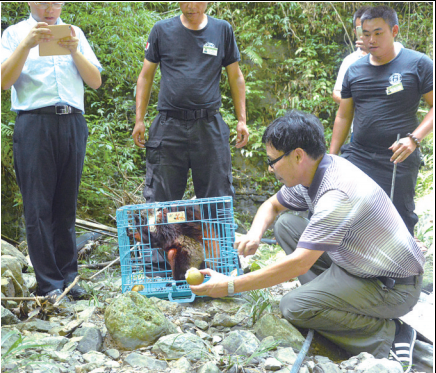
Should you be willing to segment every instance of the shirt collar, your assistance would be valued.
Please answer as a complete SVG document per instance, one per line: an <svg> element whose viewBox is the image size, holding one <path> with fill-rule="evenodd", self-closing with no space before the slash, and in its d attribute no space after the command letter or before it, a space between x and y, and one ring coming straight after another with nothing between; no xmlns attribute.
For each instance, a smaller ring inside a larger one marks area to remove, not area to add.
<svg viewBox="0 0 436 373"><path fill-rule="evenodd" d="M28 22L30 26L34 27L38 22L33 18L32 14L31 13L28 19ZM56 21L55 25L57 25L64 24L62 20L61 20L59 16L58 19Z"/></svg>
<svg viewBox="0 0 436 373"><path fill-rule="evenodd" d="M324 177L324 175L326 171L332 162L333 160L331 155L326 154L321 161L314 176L313 180L308 190L308 193L311 200L314 201L319 188Z"/></svg>

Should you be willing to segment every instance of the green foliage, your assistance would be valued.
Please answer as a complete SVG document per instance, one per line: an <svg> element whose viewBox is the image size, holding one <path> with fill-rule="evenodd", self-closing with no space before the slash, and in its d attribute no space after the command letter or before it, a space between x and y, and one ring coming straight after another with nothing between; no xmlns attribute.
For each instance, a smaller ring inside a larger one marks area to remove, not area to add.
<svg viewBox="0 0 436 373"><path fill-rule="evenodd" d="M5 353L2 353L1 360L2 365L6 364L12 361L16 360L16 356L31 349L44 349L48 345L42 345L33 341L27 337L24 337L19 333L15 331L11 331L4 336L1 340L1 347L5 346L7 341L12 338L16 338L12 345L9 347ZM42 364L48 360L48 356L44 354L33 353L29 355L24 359L21 359L19 368L24 369L26 366L33 365L37 366Z"/></svg>
<svg viewBox="0 0 436 373"><path fill-rule="evenodd" d="M228 21L233 27L242 59L240 64L246 83L247 120L250 132L250 143L241 151L232 146L232 158L241 160L234 167L234 181L236 188L263 195L275 193L282 186L266 171L264 147L261 140L265 127L278 116L293 108L311 112L321 119L329 143L337 108L330 96L339 67L344 57L354 50L354 37L352 29L352 15L358 7L366 4L377 5L383 3L291 2L215 2L209 4L208 14ZM144 60L144 49L150 30L156 21L180 14L177 3L147 2L81 2L66 4L62 13L62 21L79 26L84 32L103 67L101 88L95 91L86 86L85 97L85 109L90 133L77 210L82 218L91 217L106 224L113 223L114 210L121 205L141 202L142 183L145 173L145 151L136 147L131 137L135 119L136 82ZM433 56L433 8L431 3L389 3L399 12L400 32L398 39L403 45ZM10 93L5 91L2 97L2 201L18 210L21 202L12 166L12 143L11 130L15 115L10 112ZM231 130L231 145L235 144L237 123L226 74L222 73L221 88L223 105L221 111ZM2 2L2 30L28 17L28 3ZM158 69L155 78L146 120L147 127L156 113L160 74ZM185 199L193 196L192 182L185 194ZM420 110L427 110L423 103Z"/></svg>
<svg viewBox="0 0 436 373"><path fill-rule="evenodd" d="M271 313L274 302L274 299L269 289L260 289L258 290L249 291L244 297L247 302L247 306L245 308L249 307L249 313L252 319L252 323L253 325L260 319L264 312Z"/></svg>

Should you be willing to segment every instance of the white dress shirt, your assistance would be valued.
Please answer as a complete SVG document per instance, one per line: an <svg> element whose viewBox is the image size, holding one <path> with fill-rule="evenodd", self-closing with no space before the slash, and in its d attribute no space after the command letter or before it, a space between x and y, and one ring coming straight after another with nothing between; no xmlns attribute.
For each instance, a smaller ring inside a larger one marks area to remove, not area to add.
<svg viewBox="0 0 436 373"><path fill-rule="evenodd" d="M69 105L81 110L84 114L84 87L82 79L71 55L51 56L39 57L39 45L30 50L29 54L19 78L12 87L11 97L12 103L12 110L17 112L36 109L59 104ZM1 46L1 63L8 59L20 43L38 22L30 15L29 19L7 28L2 35ZM88 61L98 68L99 72L103 70L80 27L73 26L79 40L78 51L82 53ZM64 24L59 17L56 24Z"/></svg>

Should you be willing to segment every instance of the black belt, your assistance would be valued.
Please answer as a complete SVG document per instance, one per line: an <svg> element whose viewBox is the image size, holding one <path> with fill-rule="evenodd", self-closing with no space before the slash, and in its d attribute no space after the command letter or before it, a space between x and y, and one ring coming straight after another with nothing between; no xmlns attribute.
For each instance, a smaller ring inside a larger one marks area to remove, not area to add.
<svg viewBox="0 0 436 373"><path fill-rule="evenodd" d="M62 115L69 114L82 113L82 111L71 106L65 105L58 105L54 106L50 106L32 110L24 111L20 111L20 113L41 114L53 114Z"/></svg>
<svg viewBox="0 0 436 373"><path fill-rule="evenodd" d="M167 115L167 117L170 117L183 120L193 120L211 117L218 113L219 111L220 110L201 109L199 110L163 110L159 112Z"/></svg>
<svg viewBox="0 0 436 373"><path fill-rule="evenodd" d="M379 280L388 288L391 289L397 284L408 285L415 285L417 277L421 276L419 274L418 276L414 276L403 278L394 278L381 276L376 278Z"/></svg>

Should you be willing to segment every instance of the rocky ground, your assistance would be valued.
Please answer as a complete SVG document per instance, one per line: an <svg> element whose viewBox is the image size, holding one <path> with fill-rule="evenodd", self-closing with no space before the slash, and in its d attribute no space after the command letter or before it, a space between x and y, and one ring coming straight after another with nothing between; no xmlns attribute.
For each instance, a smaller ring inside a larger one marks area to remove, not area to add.
<svg viewBox="0 0 436 373"><path fill-rule="evenodd" d="M298 330L281 318L277 303L283 295L299 285L297 281L281 284L270 289L225 299L198 298L192 303L179 304L156 298L148 298L136 292L121 293L121 278L105 274L99 277L97 281L82 281L81 285L89 290L90 299L78 301L65 300L58 308L47 302L34 302L2 301L1 314L2 320L1 336L2 372L78 373L165 372L169 373L262 372L290 372L307 334L307 330ZM350 356L315 333L315 337L299 373L349 373L353 372L392 373L403 371L401 365L384 359L377 359L366 353L354 357ZM21 272L29 265L23 255L2 241L2 296L27 296L34 290L36 283L33 275ZM433 372L433 345L417 340L414 358L414 372ZM424 296L422 301L432 305L434 319L434 296Z"/></svg>

